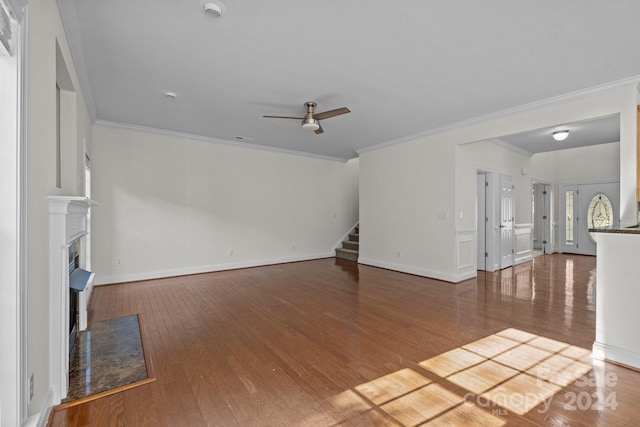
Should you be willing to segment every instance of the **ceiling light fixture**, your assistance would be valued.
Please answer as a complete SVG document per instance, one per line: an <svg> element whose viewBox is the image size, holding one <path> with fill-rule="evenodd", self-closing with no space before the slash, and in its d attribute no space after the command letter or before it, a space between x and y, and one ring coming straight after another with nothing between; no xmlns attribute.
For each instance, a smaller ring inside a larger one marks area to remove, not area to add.
<svg viewBox="0 0 640 427"><path fill-rule="evenodd" d="M212 2L208 2L204 4L203 8L205 12L212 15L213 16L219 17L221 16L223 12L222 7L218 4Z"/></svg>
<svg viewBox="0 0 640 427"><path fill-rule="evenodd" d="M164 96L168 98L173 99L177 98L177 93L169 91L165 91L164 94Z"/></svg>
<svg viewBox="0 0 640 427"><path fill-rule="evenodd" d="M567 138L569 134L569 130L559 130L561 131L556 131L552 133L553 138L557 141L563 141Z"/></svg>

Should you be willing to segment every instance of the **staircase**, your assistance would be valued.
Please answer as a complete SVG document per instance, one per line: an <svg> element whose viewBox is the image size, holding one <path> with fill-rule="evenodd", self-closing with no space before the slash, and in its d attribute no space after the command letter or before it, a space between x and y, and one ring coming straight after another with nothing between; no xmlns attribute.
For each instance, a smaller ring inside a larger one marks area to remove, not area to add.
<svg viewBox="0 0 640 427"><path fill-rule="evenodd" d="M336 248L336 258L347 259L347 260L356 261L358 260L359 250L359 225L356 225L352 233L348 234L348 240L342 241L342 248Z"/></svg>

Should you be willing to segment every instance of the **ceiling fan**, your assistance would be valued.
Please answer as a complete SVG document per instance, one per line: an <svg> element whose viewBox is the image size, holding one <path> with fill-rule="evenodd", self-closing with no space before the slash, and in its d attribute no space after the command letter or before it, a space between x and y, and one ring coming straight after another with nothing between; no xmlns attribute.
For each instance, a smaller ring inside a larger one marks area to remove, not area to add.
<svg viewBox="0 0 640 427"><path fill-rule="evenodd" d="M291 119L302 120L302 128L312 130L317 134L324 133L319 121L351 112L348 108L344 107L319 113L313 112L316 106L316 102L307 102L303 105L307 108L307 112L304 117L277 116L269 115L262 116L266 118L272 118Z"/></svg>

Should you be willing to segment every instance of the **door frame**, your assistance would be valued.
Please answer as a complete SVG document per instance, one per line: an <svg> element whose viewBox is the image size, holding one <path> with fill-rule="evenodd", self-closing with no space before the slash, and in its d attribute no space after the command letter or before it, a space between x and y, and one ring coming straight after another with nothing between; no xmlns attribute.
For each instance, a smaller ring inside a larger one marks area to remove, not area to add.
<svg viewBox="0 0 640 427"><path fill-rule="evenodd" d="M547 217L546 224L543 223L543 232L542 236L543 240L543 245L542 249L544 254L553 254L555 242L553 238L552 228L554 222L552 205L554 200L552 183L548 181L532 178L532 182L531 186L532 190L538 185L542 185L547 193L543 198L545 202L543 210L544 210L543 215ZM540 211L538 204L538 201L535 197L533 201L534 207L533 212L535 213ZM532 224L536 225L536 218L532 218ZM533 247L533 241L534 237L533 232L532 237L532 249Z"/></svg>

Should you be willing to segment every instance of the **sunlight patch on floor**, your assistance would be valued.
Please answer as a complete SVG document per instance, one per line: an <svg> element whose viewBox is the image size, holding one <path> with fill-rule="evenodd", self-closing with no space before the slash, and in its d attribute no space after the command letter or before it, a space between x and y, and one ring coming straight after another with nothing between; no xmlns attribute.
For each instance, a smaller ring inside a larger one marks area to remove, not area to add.
<svg viewBox="0 0 640 427"><path fill-rule="evenodd" d="M588 350L548 338L511 328L486 337L420 362L418 366L426 371L424 375L416 370L405 368L359 385L334 397L331 402L348 419L353 419L354 414L366 415L369 419L374 416L389 425L397 424L406 426L427 425L465 425L502 426L508 421L503 417L513 413L521 416L536 408L548 409L553 396L567 386L585 375L592 369L591 354Z"/></svg>
<svg viewBox="0 0 640 427"><path fill-rule="evenodd" d="M356 387L357 391L377 405L379 405L415 390L426 385L431 383L432 381L410 369L407 368L382 377Z"/></svg>
<svg viewBox="0 0 640 427"><path fill-rule="evenodd" d="M412 426L420 424L454 407L463 402L463 397L450 391L438 384L431 384L390 402L382 406L382 409L406 426Z"/></svg>

